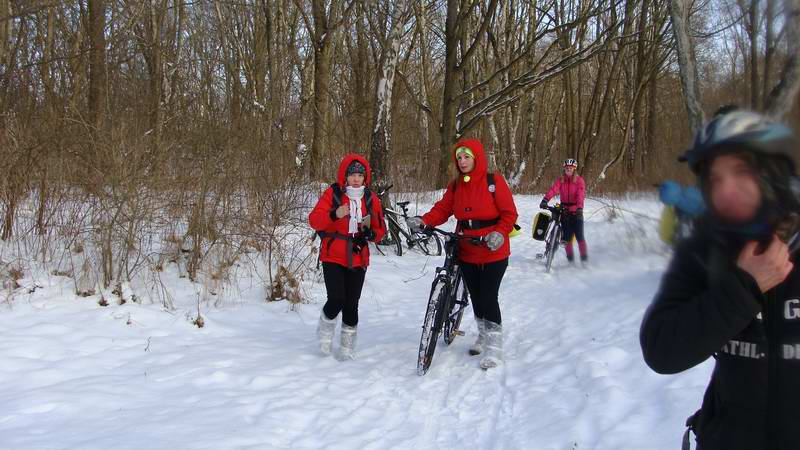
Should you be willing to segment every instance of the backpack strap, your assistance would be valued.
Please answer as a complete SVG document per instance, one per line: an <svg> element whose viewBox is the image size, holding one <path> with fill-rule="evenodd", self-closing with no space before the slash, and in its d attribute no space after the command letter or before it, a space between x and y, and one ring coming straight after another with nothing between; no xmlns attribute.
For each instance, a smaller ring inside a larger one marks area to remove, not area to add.
<svg viewBox="0 0 800 450"><path fill-rule="evenodd" d="M367 187L365 187L364 191L364 195L367 211L371 214L372 214L373 194L371 190Z"/></svg>
<svg viewBox="0 0 800 450"><path fill-rule="evenodd" d="M332 183L330 186L333 192L333 209L335 210L340 206L342 202L341 201L342 191L341 186L337 183Z"/></svg>
<svg viewBox="0 0 800 450"><path fill-rule="evenodd" d="M323 245L324 239L327 238L328 240L326 247L329 252L333 241L337 239L346 241L346 251L348 263L348 268L352 268L353 258L353 236L345 235L333 232L320 231L316 233L321 237L321 245ZM332 183L330 186L333 192L333 205L332 212L336 210L342 203L342 191L341 186L337 183ZM371 214L373 194L367 187L364 192L367 209ZM318 258L322 256L320 250Z"/></svg>
<svg viewBox="0 0 800 450"><path fill-rule="evenodd" d="M343 192L341 186L337 183L333 183L329 186L333 191L333 210L336 210L342 203L341 196L342 198ZM364 196L367 210L370 214L372 213L373 197L373 193L369 188L365 186L364 192Z"/></svg>

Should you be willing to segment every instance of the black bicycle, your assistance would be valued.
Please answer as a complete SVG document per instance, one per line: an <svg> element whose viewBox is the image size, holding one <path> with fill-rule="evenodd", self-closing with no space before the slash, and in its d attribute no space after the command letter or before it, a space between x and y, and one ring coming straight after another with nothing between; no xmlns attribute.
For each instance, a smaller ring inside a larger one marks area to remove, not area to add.
<svg viewBox="0 0 800 450"><path fill-rule="evenodd" d="M554 257L562 243L562 237L563 231L562 218L564 214L564 210L563 205L557 204L554 206L548 206L546 209L550 211L552 215L545 240L545 252L536 256L543 259L545 260L546 272L550 272Z"/></svg>
<svg viewBox="0 0 800 450"><path fill-rule="evenodd" d="M445 260L443 266L436 268L436 275L432 284L425 316L423 323L418 355L417 370L418 375L425 375L430 367L439 335L442 334L444 342L448 345L452 343L456 336L463 334L459 329L463 314L469 303L469 295L464 282L458 260L458 242L463 239L467 239L473 244L478 245L484 241L481 237L472 237L446 231L435 228L431 228L432 233L441 234L444 239Z"/></svg>
<svg viewBox="0 0 800 450"><path fill-rule="evenodd" d="M379 244L393 247L396 255L402 256L402 242L404 237L408 249L419 248L425 255L436 256L441 255L442 249L442 242L438 235L413 232L408 227L407 222L410 217L408 213L409 200L395 203L401 210L400 212L389 207L383 207L383 211L387 226L387 232L384 238ZM378 196L382 197L391 189L392 185L379 190Z"/></svg>

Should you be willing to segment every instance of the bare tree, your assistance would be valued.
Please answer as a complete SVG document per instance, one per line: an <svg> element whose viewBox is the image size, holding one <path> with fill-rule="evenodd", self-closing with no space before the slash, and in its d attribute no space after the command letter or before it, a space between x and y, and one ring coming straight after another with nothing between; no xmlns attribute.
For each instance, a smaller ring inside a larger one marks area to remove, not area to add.
<svg viewBox="0 0 800 450"><path fill-rule="evenodd" d="M324 151L330 151L330 146L329 136L331 132L330 119L331 92L330 88L332 65L332 60L338 32L344 24L358 0L332 0L328 3L324 0L311 0L311 20L306 14L300 0L295 0L296 5L303 13L304 22L310 35L313 46L314 62L314 94L313 101L314 133L309 162L311 177L315 179L321 177L320 166Z"/></svg>
<svg viewBox="0 0 800 450"><path fill-rule="evenodd" d="M689 6L687 0L669 0L671 23L674 35L681 80L686 110L692 132L699 130L704 120L704 115L701 103L701 93L693 43L689 30Z"/></svg>
<svg viewBox="0 0 800 450"><path fill-rule="evenodd" d="M376 115L372 135L372 143L370 153L370 161L374 179L378 182L383 182L387 173L390 153L392 99L396 70L400 54L400 46L405 24L409 16L409 2L405 0L398 0L393 3L389 36L383 47L380 65L381 69L376 88Z"/></svg>
<svg viewBox="0 0 800 450"><path fill-rule="evenodd" d="M782 77L779 82L771 92L767 101L767 112L774 117L781 118L787 114L796 102L800 88L800 0L791 0L786 2L785 31L787 46L787 59L783 69Z"/></svg>
<svg viewBox="0 0 800 450"><path fill-rule="evenodd" d="M106 48L105 35L106 15L105 0L88 0L88 33L90 43L88 105L90 125L94 128L99 128L103 120L103 112L105 107L106 77L105 46Z"/></svg>

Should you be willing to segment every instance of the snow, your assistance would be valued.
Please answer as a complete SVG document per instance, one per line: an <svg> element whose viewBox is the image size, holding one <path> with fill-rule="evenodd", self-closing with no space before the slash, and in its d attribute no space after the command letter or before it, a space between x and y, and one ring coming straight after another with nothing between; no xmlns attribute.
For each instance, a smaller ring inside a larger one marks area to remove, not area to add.
<svg viewBox="0 0 800 450"><path fill-rule="evenodd" d="M178 308L165 312L160 305L132 303L97 306L98 297L76 298L71 280L42 273L19 280L22 287L0 305L0 449L141 449L404 448L427 449L678 449L685 419L698 408L712 367L710 362L675 376L656 375L643 363L638 342L638 327L670 255L658 242L654 219L660 212L656 197L620 199L612 221L607 200L587 201L586 216L591 265L588 269L570 268L561 252L551 274L544 273L543 263L535 258L543 245L527 236L541 196L515 196L525 234L512 239L512 257L501 291L506 360L502 367L483 372L467 351L477 331L469 311L464 319L464 335L448 347L440 341L430 371L422 378L415 373L421 322L434 267L442 259L409 252L401 257L373 255L361 301L357 360L344 363L317 353L314 329L325 294L319 280L307 288L311 303L293 306L285 302L264 303L264 285L241 279L235 297L218 308L201 304L205 327L192 325L197 313L197 290L171 268L162 274Z"/></svg>

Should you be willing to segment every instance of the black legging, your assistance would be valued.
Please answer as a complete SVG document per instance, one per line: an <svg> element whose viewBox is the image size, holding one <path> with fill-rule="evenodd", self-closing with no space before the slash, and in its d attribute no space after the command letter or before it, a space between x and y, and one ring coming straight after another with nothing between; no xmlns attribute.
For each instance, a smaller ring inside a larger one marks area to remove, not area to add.
<svg viewBox="0 0 800 450"><path fill-rule="evenodd" d="M474 313L476 318L490 321L501 325L501 316L498 299L498 293L500 285L508 264L508 258L499 261L483 264L479 264L461 263L461 270L471 298Z"/></svg>
<svg viewBox="0 0 800 450"><path fill-rule="evenodd" d="M328 319L334 319L341 311L343 324L354 328L358 322L358 305L365 277L366 269L358 267L351 269L335 263L322 262L323 272L327 293L327 301L323 308L323 312Z"/></svg>
<svg viewBox="0 0 800 450"><path fill-rule="evenodd" d="M574 234L576 241L580 242L585 240L584 235L584 220L574 215L567 215L562 218L562 223L563 231L562 240L567 241L571 241Z"/></svg>

